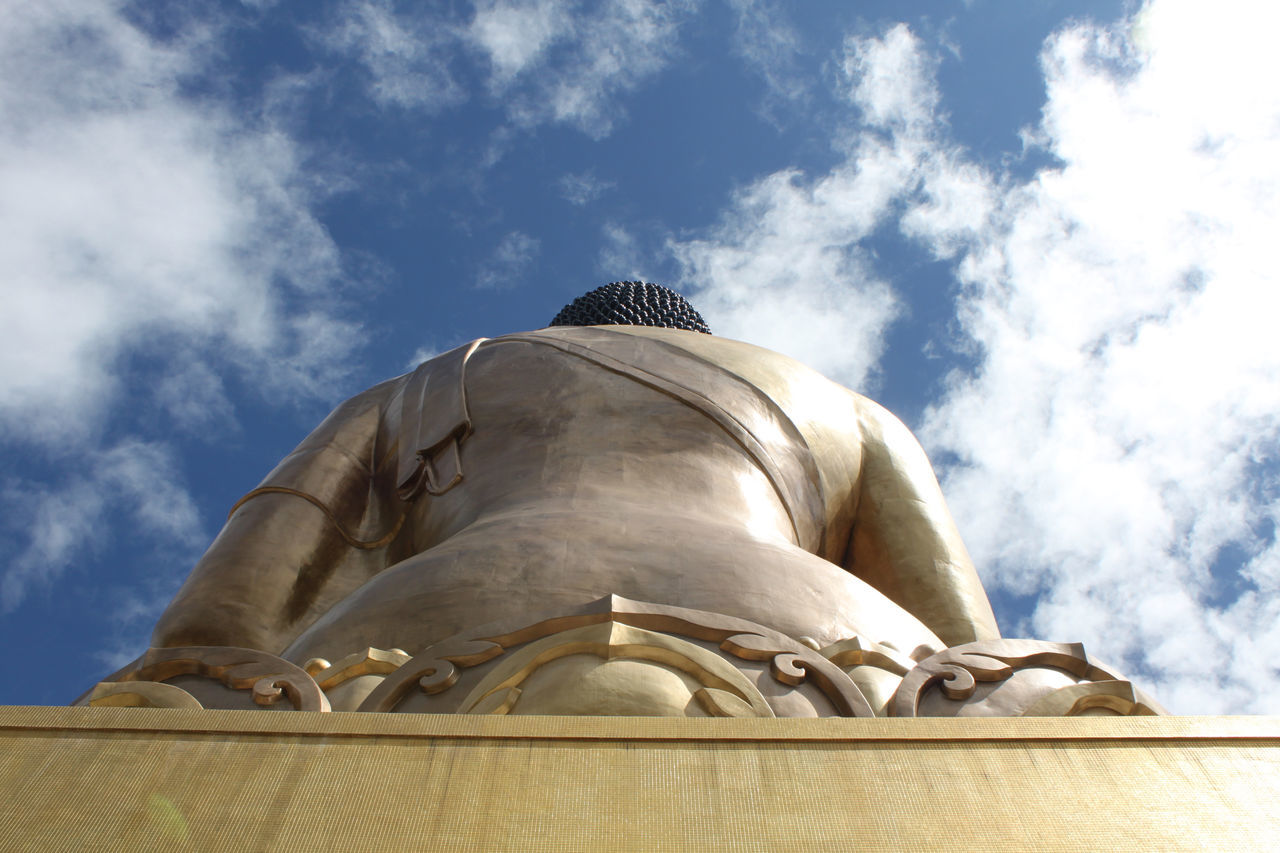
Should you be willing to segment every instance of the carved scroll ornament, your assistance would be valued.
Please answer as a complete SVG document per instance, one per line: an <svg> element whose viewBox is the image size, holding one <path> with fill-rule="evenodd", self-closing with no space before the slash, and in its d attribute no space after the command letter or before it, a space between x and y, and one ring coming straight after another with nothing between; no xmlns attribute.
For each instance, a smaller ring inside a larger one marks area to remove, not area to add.
<svg viewBox="0 0 1280 853"><path fill-rule="evenodd" d="M551 617L532 624L502 623L471 631L429 647L383 681L360 706L361 711L393 711L415 687L431 694L447 690L459 680L459 668L473 667L491 661L516 646L582 626L615 622L643 629L715 643L726 653L745 660L768 661L775 681L792 687L808 681L820 690L842 716L874 716L874 712L855 684L837 667L819 653L782 634L746 620L715 613L629 600L619 596L608 596L575 613Z"/></svg>
<svg viewBox="0 0 1280 853"><path fill-rule="evenodd" d="M197 697L166 681L192 675L216 680L232 690L248 690L257 705L270 706L285 698L295 710L329 711L328 690L336 697L355 679L366 679L360 693L344 696L338 707L377 712L395 711L414 690L433 696L451 690L465 669L494 665L469 681L468 695L448 704L459 713L508 713L518 706L528 678L559 659L583 653L607 660L629 660L682 674L701 709L712 716L774 716L768 700L728 658L766 663L773 681L790 688L813 684L840 716L891 716L974 715L1071 716L1086 714L1163 714L1161 707L1114 671L1087 656L1081 645L1027 640L986 640L946 649L917 662L893 648L853 636L818 651L768 628L735 617L609 596L581 609L528 624L492 624L438 643L413 657L400 650L365 649L333 663L314 658L303 668L266 652L232 647L152 648L131 668L98 685L85 701L92 706L202 708ZM840 667L871 668L892 679L872 706L860 685ZM1006 684L999 699L975 694L979 683ZM713 644L723 655L693 641Z"/></svg>
<svg viewBox="0 0 1280 853"><path fill-rule="evenodd" d="M936 688L950 702L968 706L965 711L982 714L981 703L972 701L978 682L1003 682L1011 679L1020 671L1040 669L1071 677L1085 683L1067 686L1067 692L1061 694L1061 688L1036 685L1018 691L1017 704L1022 715L1069 715L1093 708L1124 708L1119 700L1125 693L1138 699L1129 703L1129 708L1140 706L1151 713L1165 713L1154 701L1140 694L1120 675L1091 659L1079 643L1066 644L1022 639L1000 639L974 642L946 649L922 661L906 674L888 708L892 716L917 717L926 692ZM1100 688L1097 684L1125 685L1121 687Z"/></svg>
<svg viewBox="0 0 1280 853"><path fill-rule="evenodd" d="M271 705L286 697L296 710L313 711L330 711L330 705L324 693L307 672L292 663L262 651L232 647L179 647L175 648L152 648L142 657L137 668L118 678L119 681L142 681L163 682L182 675L194 675L219 680L223 685L236 690L251 690L254 702L260 705Z"/></svg>

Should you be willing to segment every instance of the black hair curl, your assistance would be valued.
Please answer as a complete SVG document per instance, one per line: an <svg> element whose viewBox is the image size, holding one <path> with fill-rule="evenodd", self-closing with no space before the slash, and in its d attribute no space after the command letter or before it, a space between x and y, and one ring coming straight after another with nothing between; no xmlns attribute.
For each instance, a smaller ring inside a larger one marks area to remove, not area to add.
<svg viewBox="0 0 1280 853"><path fill-rule="evenodd" d="M640 282L625 281L611 283L597 288L577 298L563 308L551 321L550 326L630 325L665 327L712 334L700 314L678 293L662 285Z"/></svg>

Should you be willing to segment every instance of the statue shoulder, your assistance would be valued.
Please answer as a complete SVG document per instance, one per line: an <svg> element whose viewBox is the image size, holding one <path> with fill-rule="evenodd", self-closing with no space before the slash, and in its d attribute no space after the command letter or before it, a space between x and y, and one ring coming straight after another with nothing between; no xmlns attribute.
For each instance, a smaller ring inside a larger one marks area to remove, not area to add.
<svg viewBox="0 0 1280 853"><path fill-rule="evenodd" d="M798 424L822 425L843 432L855 428L868 410L873 414L884 410L871 400L843 386L793 358L757 345L722 337L669 329L645 327L612 327L636 336L656 339L672 345L737 376L757 387L771 398Z"/></svg>
<svg viewBox="0 0 1280 853"><path fill-rule="evenodd" d="M379 383L339 403L316 429L313 435L326 434L353 420L383 420L392 406L397 406L404 387L413 373L407 373Z"/></svg>
<svg viewBox="0 0 1280 853"><path fill-rule="evenodd" d="M374 471L384 465L396 443L394 428L398 421L404 387L413 373L409 373L384 381L341 402L265 478L263 484L296 479L296 471L307 469L319 458L329 456L357 461L360 466Z"/></svg>

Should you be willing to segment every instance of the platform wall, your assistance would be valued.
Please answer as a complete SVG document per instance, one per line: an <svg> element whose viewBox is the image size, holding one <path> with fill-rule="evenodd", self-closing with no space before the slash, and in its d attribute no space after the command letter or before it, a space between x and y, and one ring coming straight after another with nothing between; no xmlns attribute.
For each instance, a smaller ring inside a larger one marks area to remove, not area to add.
<svg viewBox="0 0 1280 853"><path fill-rule="evenodd" d="M1280 721L1274 718L862 719L784 720L444 716L96 708L0 707L0 846L7 850L636 850L956 849L1067 850L1275 849L1280 843Z"/></svg>

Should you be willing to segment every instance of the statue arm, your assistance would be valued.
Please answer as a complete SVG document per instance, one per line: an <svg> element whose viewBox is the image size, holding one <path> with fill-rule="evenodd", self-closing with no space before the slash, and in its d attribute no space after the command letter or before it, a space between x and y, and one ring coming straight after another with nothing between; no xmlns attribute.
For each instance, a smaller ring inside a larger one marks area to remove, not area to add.
<svg viewBox="0 0 1280 853"><path fill-rule="evenodd" d="M398 405L401 383L393 379L342 404L233 509L224 528L200 560L157 624L152 641L155 646L214 645L239 646L277 653L332 604L386 566L386 550L404 513L394 491L394 448L387 427L389 406Z"/></svg>
<svg viewBox="0 0 1280 853"><path fill-rule="evenodd" d="M999 637L999 631L984 589L951 516L925 453L908 429L889 412L869 400L860 397L859 419L863 448L852 536L845 562L862 578L923 622L948 645Z"/></svg>

